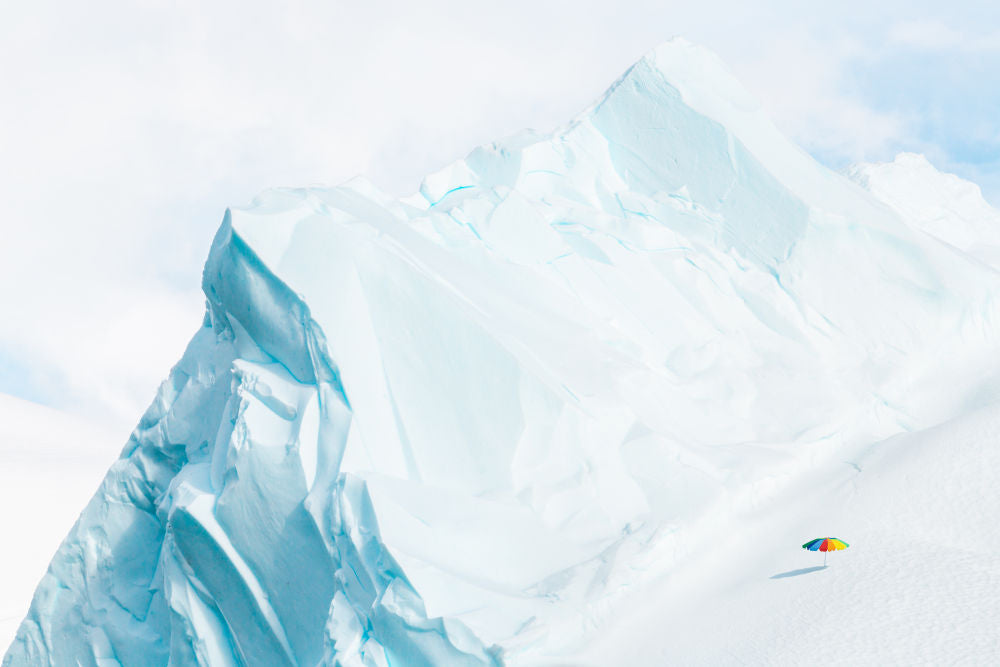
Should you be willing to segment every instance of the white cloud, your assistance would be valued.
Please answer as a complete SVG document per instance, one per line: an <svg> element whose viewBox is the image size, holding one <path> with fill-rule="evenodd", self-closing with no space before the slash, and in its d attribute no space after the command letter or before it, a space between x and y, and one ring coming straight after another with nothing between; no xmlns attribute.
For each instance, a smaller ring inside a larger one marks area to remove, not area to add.
<svg viewBox="0 0 1000 667"><path fill-rule="evenodd" d="M944 7L915 11L910 3L837 3L804 11L792 0L758 3L706 2L512 2L335 3L301 0L284 4L147 0L88 3L9 3L0 10L0 78L7 103L0 106L0 305L0 358L15 356L33 377L0 376L3 390L41 386L47 402L81 412L105 412L118 424L133 422L200 319L199 268L226 205L241 205L269 186L340 182L362 172L391 192L412 191L421 177L483 143L528 126L548 130L578 112L649 48L677 33L717 50L794 139L831 160L878 158L905 140L912 128L897 110L876 108L851 84L850 66L892 48L941 48L973 33L958 24L942 30ZM977 23L974 44L991 45L994 36ZM915 22L897 22L905 9Z"/></svg>
<svg viewBox="0 0 1000 667"><path fill-rule="evenodd" d="M818 155L841 160L859 161L873 154L880 154L903 137L908 130L904 117L892 111L880 111L867 104L863 98L852 92L844 77L849 63L868 54L870 49L853 37L841 34L815 34L803 25L781 40L768 43L752 59L743 61L735 67L736 74L754 90L777 125L805 148Z"/></svg>
<svg viewBox="0 0 1000 667"><path fill-rule="evenodd" d="M891 26L887 36L888 43L897 46L902 46L929 51L960 51L970 53L1000 53L1000 29L978 34L972 31L958 30L940 20L924 20L902 21Z"/></svg>

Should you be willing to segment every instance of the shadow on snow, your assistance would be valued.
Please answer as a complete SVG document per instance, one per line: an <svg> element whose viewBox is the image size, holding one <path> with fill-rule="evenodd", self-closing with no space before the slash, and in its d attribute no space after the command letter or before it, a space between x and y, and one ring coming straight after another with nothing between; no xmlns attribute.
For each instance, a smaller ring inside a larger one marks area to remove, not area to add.
<svg viewBox="0 0 1000 667"><path fill-rule="evenodd" d="M777 579L793 577L827 569L827 566L817 566L793 570L784 572L771 576L770 579Z"/></svg>

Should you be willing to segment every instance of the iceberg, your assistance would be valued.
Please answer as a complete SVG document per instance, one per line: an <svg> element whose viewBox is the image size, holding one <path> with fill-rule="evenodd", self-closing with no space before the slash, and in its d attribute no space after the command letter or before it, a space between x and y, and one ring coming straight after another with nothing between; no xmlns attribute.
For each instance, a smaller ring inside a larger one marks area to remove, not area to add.
<svg viewBox="0 0 1000 667"><path fill-rule="evenodd" d="M528 132L473 150L468 157L425 179L417 194L396 200L360 178L338 187L272 190L225 216L203 271L206 318L48 568L3 665L530 665L577 650L592 634L614 626L623 600L699 552L736 512L763 502L839 451L938 424L993 400L1000 378L980 373L1000 353L1000 279L970 235L942 233L866 179L830 172L781 135L714 54L674 39L641 59L590 108L550 135Z"/></svg>

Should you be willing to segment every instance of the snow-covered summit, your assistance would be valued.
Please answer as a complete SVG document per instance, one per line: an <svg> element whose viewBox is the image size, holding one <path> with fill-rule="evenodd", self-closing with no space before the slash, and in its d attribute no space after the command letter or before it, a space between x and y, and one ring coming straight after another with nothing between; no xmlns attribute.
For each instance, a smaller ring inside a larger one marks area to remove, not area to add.
<svg viewBox="0 0 1000 667"><path fill-rule="evenodd" d="M953 174L940 172L922 154L901 153L890 163L864 163L848 167L845 174L895 210L904 218L922 230L975 256L996 266L1000 266L1000 212L993 208L983 197L980 187Z"/></svg>
<svg viewBox="0 0 1000 667"><path fill-rule="evenodd" d="M361 179L340 187L276 190L227 213L210 252L202 281L208 304L205 321L50 567L4 664L345 664L523 664L576 649L596 629L614 626L617 601L699 553L735 511L760 503L840 451L946 420L995 399L1000 378L977 372L996 358L999 279L994 269L934 237L785 140L713 54L676 39L643 58L592 107L552 135L526 134L485 147L425 180L417 196L395 201Z"/></svg>

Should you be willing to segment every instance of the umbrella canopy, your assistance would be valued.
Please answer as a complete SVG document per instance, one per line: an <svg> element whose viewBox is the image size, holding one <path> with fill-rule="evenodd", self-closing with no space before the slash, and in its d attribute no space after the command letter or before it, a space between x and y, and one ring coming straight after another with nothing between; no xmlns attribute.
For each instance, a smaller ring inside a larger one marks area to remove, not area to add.
<svg viewBox="0 0 1000 667"><path fill-rule="evenodd" d="M812 551L828 552L833 551L843 550L849 547L849 544L839 539L830 537L825 537L812 540L802 545L803 548Z"/></svg>

